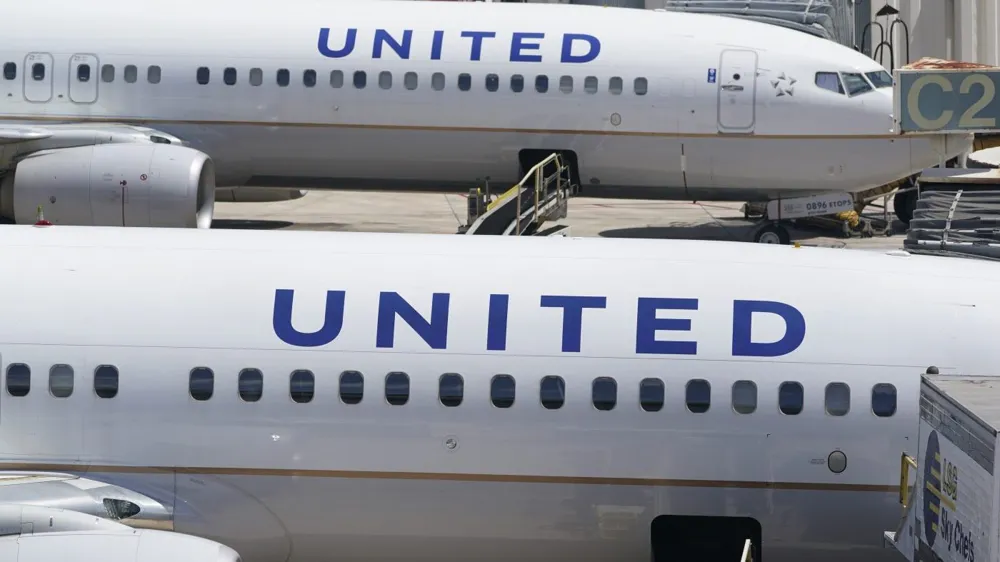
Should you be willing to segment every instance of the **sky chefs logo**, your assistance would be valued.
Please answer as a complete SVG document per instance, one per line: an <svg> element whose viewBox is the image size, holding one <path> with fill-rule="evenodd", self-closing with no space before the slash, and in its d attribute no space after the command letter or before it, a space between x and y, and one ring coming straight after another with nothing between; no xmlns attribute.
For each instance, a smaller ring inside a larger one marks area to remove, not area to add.
<svg viewBox="0 0 1000 562"><path fill-rule="evenodd" d="M968 562L975 562L973 537L971 531L966 531L958 515L956 504L958 500L958 468L942 455L937 431L932 431L928 437L924 461L924 479L923 508L924 532L926 543L933 548L940 538L949 552L955 552Z"/></svg>

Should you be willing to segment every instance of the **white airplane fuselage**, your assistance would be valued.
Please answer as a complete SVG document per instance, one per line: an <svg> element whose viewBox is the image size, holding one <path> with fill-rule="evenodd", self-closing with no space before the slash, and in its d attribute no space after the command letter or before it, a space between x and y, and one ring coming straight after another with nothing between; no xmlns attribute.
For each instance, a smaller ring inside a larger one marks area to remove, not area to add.
<svg viewBox="0 0 1000 562"><path fill-rule="evenodd" d="M471 188L486 179L505 187L552 150L571 154L579 183L657 198L747 200L828 191L857 191L906 177L970 149L971 137L902 137L893 132L892 91L883 68L870 58L830 41L769 24L719 16L582 6L461 2L272 2L160 0L139 5L103 0L87 3L38 0L7 7L0 62L17 65L9 80L0 75L0 124L43 127L64 123L94 131L91 142L101 142L101 128L112 122L143 126L175 137L214 159L217 186L249 185L293 187ZM0 168L13 166L25 149L0 146Z"/></svg>
<svg viewBox="0 0 1000 562"><path fill-rule="evenodd" d="M760 525L761 560L787 562L841 560L892 561L897 554L881 547L881 533L898 523L899 454L914 448L919 376L931 364L946 372L986 372L1000 362L994 339L1000 316L1000 269L988 262L825 249L682 241L508 238L416 235L6 226L0 233L0 266L6 271L0 343L5 386L0 393L0 470L68 471L154 497L170 514L172 530L214 539L236 549L246 562L354 560L532 560L647 561L664 516L748 517ZM863 276L879 296L862 305L844 295L840 279ZM516 385L512 406L495 384L496 375L509 375ZM591 399L596 378L603 410ZM751 385L755 410L746 410Z"/></svg>

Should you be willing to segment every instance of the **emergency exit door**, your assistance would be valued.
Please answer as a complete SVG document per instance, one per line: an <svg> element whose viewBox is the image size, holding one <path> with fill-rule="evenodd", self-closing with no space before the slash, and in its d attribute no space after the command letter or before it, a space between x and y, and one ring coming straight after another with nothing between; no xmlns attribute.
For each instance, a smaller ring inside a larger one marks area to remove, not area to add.
<svg viewBox="0 0 1000 562"><path fill-rule="evenodd" d="M31 53L26 56L23 74L24 93L26 101L43 103L51 100L53 88L52 76L53 72L53 56L47 53Z"/></svg>
<svg viewBox="0 0 1000 562"><path fill-rule="evenodd" d="M755 124L755 112L757 61L757 54L754 50L734 49L723 50L721 55L718 76L718 123L720 132L752 132Z"/></svg>
<svg viewBox="0 0 1000 562"><path fill-rule="evenodd" d="M75 103L87 104L96 102L98 93L98 61L96 56L87 54L75 54L70 58L69 79L69 96L71 101Z"/></svg>

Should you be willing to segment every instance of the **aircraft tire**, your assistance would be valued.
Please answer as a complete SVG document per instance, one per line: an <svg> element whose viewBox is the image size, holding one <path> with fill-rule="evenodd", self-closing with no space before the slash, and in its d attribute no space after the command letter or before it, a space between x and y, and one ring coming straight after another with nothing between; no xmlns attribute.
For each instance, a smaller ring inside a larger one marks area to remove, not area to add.
<svg viewBox="0 0 1000 562"><path fill-rule="evenodd" d="M754 243L790 245L790 235L786 228L779 224L766 224L758 229L754 235Z"/></svg>
<svg viewBox="0 0 1000 562"><path fill-rule="evenodd" d="M908 226L913 216L917 201L917 195L916 191L907 191L905 192L897 192L893 199L893 204L895 215L903 223Z"/></svg>

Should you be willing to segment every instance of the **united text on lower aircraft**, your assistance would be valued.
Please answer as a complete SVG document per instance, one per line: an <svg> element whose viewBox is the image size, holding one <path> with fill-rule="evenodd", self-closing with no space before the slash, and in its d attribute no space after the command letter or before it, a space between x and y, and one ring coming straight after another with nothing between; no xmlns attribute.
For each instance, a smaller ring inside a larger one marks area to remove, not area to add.
<svg viewBox="0 0 1000 562"><path fill-rule="evenodd" d="M761 300L733 300L731 308L731 355L746 357L775 357L790 354L802 345L806 334L805 316L795 307L784 302ZM698 355L698 342L682 336L692 330L693 319L670 316L672 311L677 316L689 315L699 309L699 298L638 297L630 306L635 310L633 326L620 328L635 328L634 352L639 355ZM416 307L424 308L425 304L415 305L396 292L384 291L379 293L374 341L376 348L394 349L398 318L431 349L448 350L449 323L453 318L450 292L437 292L430 294L430 315L421 314ZM346 291L327 290L322 326L314 332L296 330L292 321L295 293L293 289L276 289L274 296L272 318L273 331L280 340L292 346L313 348L328 345L336 340L345 326ZM561 315L561 333L552 335L550 342L542 333L537 344L567 353L580 353L584 321L602 323L601 312L609 305L607 296L540 295L538 307ZM491 294L482 296L488 304L483 324L482 342L484 350L501 352L507 349L509 294ZM776 341L755 341L753 337L753 318L761 315L774 315L784 323L784 334Z"/></svg>
<svg viewBox="0 0 1000 562"><path fill-rule="evenodd" d="M376 59L394 55L403 60L426 57L431 60L441 60L445 47L449 47L449 53L463 53L462 57L470 61L482 61L483 45L503 40L505 53L509 62L543 62L542 48L546 41L552 41L551 35L543 32L517 32L499 37L496 31L465 30L447 35L444 30L434 30L430 35L430 44L413 49L414 29L397 30L375 29L371 41L371 58ZM559 63L586 63L596 60L601 51L601 42L594 35L579 33L564 33L559 37L560 47ZM319 53L328 58L344 58L358 50L358 54L363 56L367 54L364 49L358 49L358 28L349 28L342 32L331 32L331 28L320 28L317 45Z"/></svg>

